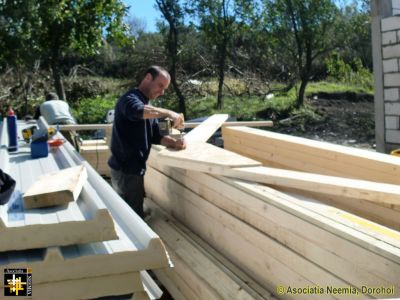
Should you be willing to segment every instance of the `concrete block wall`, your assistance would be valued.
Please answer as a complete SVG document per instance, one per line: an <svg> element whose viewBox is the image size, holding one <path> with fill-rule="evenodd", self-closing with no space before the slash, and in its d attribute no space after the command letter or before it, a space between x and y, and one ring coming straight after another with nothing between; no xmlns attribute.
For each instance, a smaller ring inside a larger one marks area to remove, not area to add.
<svg viewBox="0 0 400 300"><path fill-rule="evenodd" d="M384 134L386 151L389 151L394 148L400 148L400 15L395 15L386 18L382 18L381 23L381 41L382 53L383 87L384 117ZM393 0L392 4L393 9L393 13L395 13L395 6L398 4L400 10L400 0ZM393 2L398 2L397 4Z"/></svg>
<svg viewBox="0 0 400 300"><path fill-rule="evenodd" d="M391 150L400 148L400 0L371 0L372 24L372 43L374 70L375 92L375 121L376 151L389 153Z"/></svg>

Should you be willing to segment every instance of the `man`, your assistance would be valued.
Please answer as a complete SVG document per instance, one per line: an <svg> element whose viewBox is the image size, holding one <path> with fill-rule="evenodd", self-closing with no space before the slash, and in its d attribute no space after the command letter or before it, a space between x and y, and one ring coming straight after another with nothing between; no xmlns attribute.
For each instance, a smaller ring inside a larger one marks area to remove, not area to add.
<svg viewBox="0 0 400 300"><path fill-rule="evenodd" d="M54 125L58 124L62 125L71 124L76 124L76 123L70 112L69 106L67 102L62 100L58 100L58 95L55 93L48 93L46 96L46 101L40 105L40 111L35 113L35 120L41 115L43 116L49 125Z"/></svg>
<svg viewBox="0 0 400 300"><path fill-rule="evenodd" d="M179 150L187 148L184 140L177 139L167 136L161 136L157 118L170 118L173 122L173 128L181 128L184 124L183 116L170 110L154 107L149 104L149 101L161 96L168 87L170 82L170 75L166 70L158 66L152 66L146 71L143 79L137 88L130 90L119 99L115 107L115 111L111 144L111 156L108 162L111 169L111 177L113 187L117 192L130 206L140 217L144 218L143 203L145 194L144 187L144 176L146 169L146 162L148 158L152 144L160 144L170 148Z"/></svg>

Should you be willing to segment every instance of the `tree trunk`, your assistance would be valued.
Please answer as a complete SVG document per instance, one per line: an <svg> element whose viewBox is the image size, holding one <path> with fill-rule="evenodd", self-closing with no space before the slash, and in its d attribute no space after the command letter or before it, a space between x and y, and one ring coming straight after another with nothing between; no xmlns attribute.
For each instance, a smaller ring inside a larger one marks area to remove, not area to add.
<svg viewBox="0 0 400 300"><path fill-rule="evenodd" d="M226 57L227 53L227 42L225 38L219 54L218 70L219 78L218 90L217 103L217 109L221 110L222 108L223 110L223 91L222 91L224 83L224 77L225 73L224 73Z"/></svg>
<svg viewBox="0 0 400 300"><path fill-rule="evenodd" d="M61 76L60 70L58 66L58 61L57 56L55 57L53 57L51 61L51 66L54 83L54 85L56 92L59 97L59 99L66 100L66 97L64 88Z"/></svg>
<svg viewBox="0 0 400 300"><path fill-rule="evenodd" d="M185 98L182 93L176 79L176 67L177 57L178 37L177 30L175 26L175 25L170 23L169 45L170 59L171 57L170 64L170 68L171 82L173 86L179 102L179 110L185 117L186 119L186 111Z"/></svg>
<svg viewBox="0 0 400 300"><path fill-rule="evenodd" d="M308 78L302 78L301 81L300 87L298 95L296 102L296 108L300 108L304 104L304 100L306 87L308 83Z"/></svg>

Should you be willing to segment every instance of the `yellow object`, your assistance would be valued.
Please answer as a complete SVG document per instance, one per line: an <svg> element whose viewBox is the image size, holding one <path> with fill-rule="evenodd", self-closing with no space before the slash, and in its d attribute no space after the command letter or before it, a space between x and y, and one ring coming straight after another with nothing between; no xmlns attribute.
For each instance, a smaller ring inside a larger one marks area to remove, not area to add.
<svg viewBox="0 0 400 300"><path fill-rule="evenodd" d="M391 155L400 157L400 149L396 149L390 152Z"/></svg>
<svg viewBox="0 0 400 300"><path fill-rule="evenodd" d="M26 128L22 130L22 134L24 141L28 143L32 137L34 133L37 129L37 127L36 126L32 126L27 128ZM56 134L56 132L55 128L51 127L49 127L48 130L48 138L50 138Z"/></svg>
<svg viewBox="0 0 400 300"><path fill-rule="evenodd" d="M34 132L37 128L36 126L33 126L26 128L22 130L22 134L24 141L28 143L30 140Z"/></svg>

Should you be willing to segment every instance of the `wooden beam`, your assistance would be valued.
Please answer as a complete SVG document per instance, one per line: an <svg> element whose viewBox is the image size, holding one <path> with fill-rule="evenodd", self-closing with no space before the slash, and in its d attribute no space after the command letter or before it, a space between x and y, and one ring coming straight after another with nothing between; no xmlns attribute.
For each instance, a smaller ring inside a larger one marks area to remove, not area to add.
<svg viewBox="0 0 400 300"><path fill-rule="evenodd" d="M228 126L239 126L258 127L269 127L273 126L273 122L271 121L227 121L222 124L221 127ZM201 122L189 122L185 123L185 128L193 128L201 124Z"/></svg>
<svg viewBox="0 0 400 300"><path fill-rule="evenodd" d="M222 132L226 148L236 152L239 148L243 154L258 158L264 157L268 161L274 162L276 161L287 168L305 171L318 172L322 174L354 178L396 184L400 184L400 159L396 157L385 154L349 147L297 137L251 128L241 127L223 127ZM231 148L232 144L236 145L236 149Z"/></svg>
<svg viewBox="0 0 400 300"><path fill-rule="evenodd" d="M207 142L207 141L221 126L228 118L228 114L217 114L208 118L199 125L190 131L189 133L185 135L185 139L187 143L198 142Z"/></svg>
<svg viewBox="0 0 400 300"><path fill-rule="evenodd" d="M211 299L233 299L250 300L275 299L270 294L261 296L253 290L244 282L231 272L225 272L226 268L213 258L206 250L202 248L187 235L176 226L177 221L167 214L157 205L148 199L146 199L146 205L151 208L152 213L148 223L151 227L163 240L174 264L174 268L170 272L176 272L194 291L197 295L197 298L206 300ZM190 295L185 295L188 300Z"/></svg>
<svg viewBox="0 0 400 300"><path fill-rule="evenodd" d="M186 149L179 151L168 149L163 149L160 151L155 151L163 163L175 166L181 164L184 168L188 167L197 169L201 167L202 171L209 172L215 169L219 169L222 173L222 169L226 168L248 166L260 166L261 163L248 158L212 145L204 142L193 142L188 144ZM161 148L152 147L156 150Z"/></svg>
<svg viewBox="0 0 400 300"><path fill-rule="evenodd" d="M302 286L318 284L323 285L327 284L342 286L345 282L301 256L252 227L239 220L230 214L218 208L168 177L150 168L146 175L153 182L157 181L157 185L145 185L149 196L192 230L231 260L254 278L264 287L271 290L275 290L277 284L288 285L296 284ZM302 294L295 297L302 298ZM266 266L264 269L259 266Z"/></svg>
<svg viewBox="0 0 400 300"><path fill-rule="evenodd" d="M88 177L84 166L77 166L69 168L45 174L39 177L26 191L23 196L24 204L24 208L27 209L47 207L66 204L77 199Z"/></svg>
<svg viewBox="0 0 400 300"><path fill-rule="evenodd" d="M272 168L256 166L257 162L250 160L242 156L233 154L232 152L224 150L209 144L200 143L189 145L187 150L179 151L174 151L165 149L157 153L161 163L168 166L210 173L216 175L220 175L278 186L288 187L308 191L319 192L324 194L341 196L361 199L378 203L385 203L391 205L396 205L400 204L400 187L395 185L323 175ZM252 163L255 166L246 167L245 162ZM234 167L235 164L240 166Z"/></svg>
<svg viewBox="0 0 400 300"><path fill-rule="evenodd" d="M378 183L369 181L352 179L294 171L263 167L250 167L246 168L238 168L226 169L223 175L230 177L242 179L271 185L287 187L308 191L318 192L324 194L333 195L366 200L376 203L385 203L391 205L400 205L400 187L392 184Z"/></svg>
<svg viewBox="0 0 400 300"><path fill-rule="evenodd" d="M156 160L151 159L150 164L177 181L206 200L280 242L289 248L348 282L359 287L379 282L387 284L395 282L396 276L400 276L400 233L358 217L313 200L298 199L264 186L221 177L217 177L202 173L160 166ZM319 205L311 206L315 201ZM353 219L358 218L357 224Z"/></svg>

